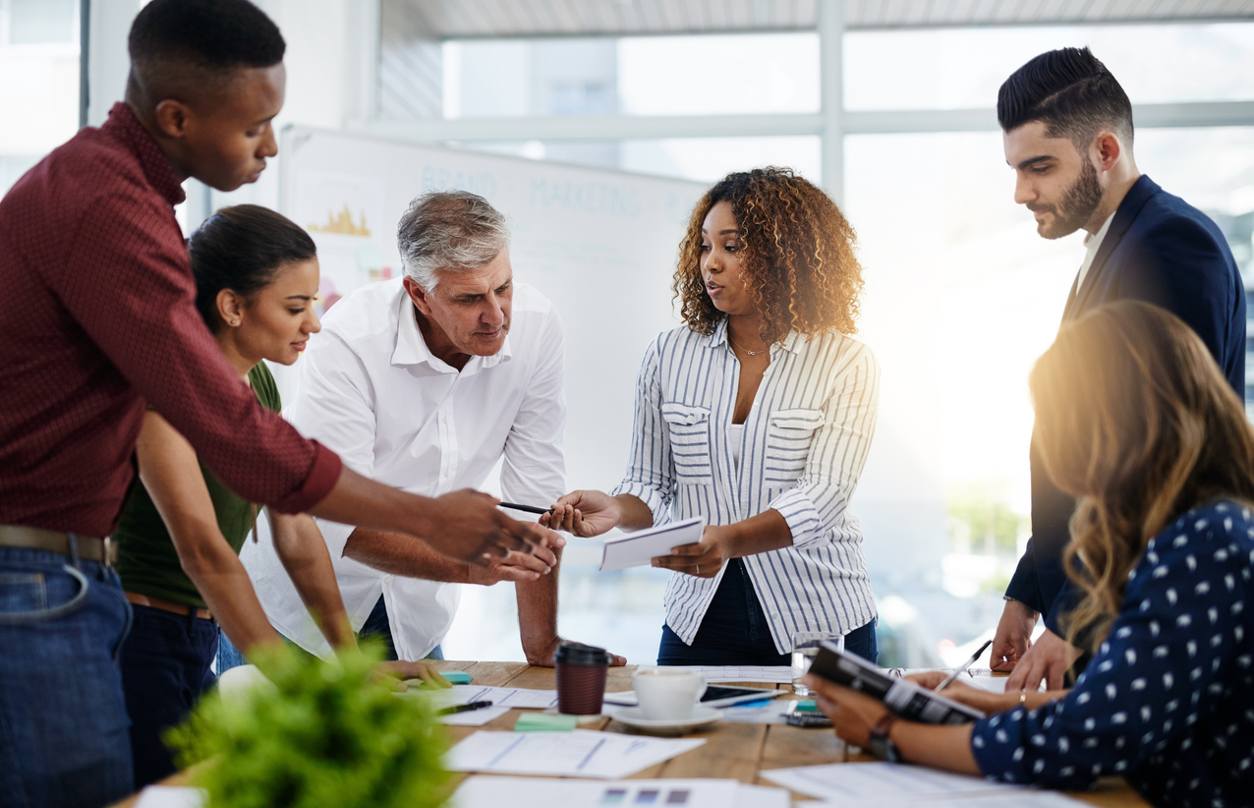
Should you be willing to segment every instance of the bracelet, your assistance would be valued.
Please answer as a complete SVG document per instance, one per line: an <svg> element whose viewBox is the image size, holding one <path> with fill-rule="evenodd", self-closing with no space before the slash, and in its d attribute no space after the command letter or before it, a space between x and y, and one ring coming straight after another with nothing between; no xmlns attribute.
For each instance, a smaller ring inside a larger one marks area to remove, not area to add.
<svg viewBox="0 0 1254 808"><path fill-rule="evenodd" d="M1026 707L1027 696L1027 692L1026 687L1021 689L1019 695L1018 702L1020 706Z"/></svg>

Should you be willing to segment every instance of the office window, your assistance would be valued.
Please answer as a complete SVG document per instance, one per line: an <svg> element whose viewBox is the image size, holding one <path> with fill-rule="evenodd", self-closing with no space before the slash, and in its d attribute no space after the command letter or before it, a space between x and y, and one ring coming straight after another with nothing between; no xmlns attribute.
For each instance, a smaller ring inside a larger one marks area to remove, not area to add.
<svg viewBox="0 0 1254 808"><path fill-rule="evenodd" d="M850 32L844 39L844 97L849 110L992 107L999 87L1010 73L1037 53L1065 46L1089 46L1119 79L1133 103L1254 99L1254 23L1223 23L1062 27L1033 27Z"/></svg>

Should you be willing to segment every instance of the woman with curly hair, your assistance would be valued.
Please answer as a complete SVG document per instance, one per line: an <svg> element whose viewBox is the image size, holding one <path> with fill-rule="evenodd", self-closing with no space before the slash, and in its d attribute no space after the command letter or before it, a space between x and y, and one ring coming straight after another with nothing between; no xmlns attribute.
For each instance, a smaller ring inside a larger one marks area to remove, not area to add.
<svg viewBox="0 0 1254 808"><path fill-rule="evenodd" d="M1254 635L1248 613L1254 594L1254 433L1243 406L1200 337L1175 315L1144 302L1122 301L1096 309L1063 328L1030 376L1037 412L1037 443L1047 472L1060 489L1079 499L1071 520L1066 569L1084 596L1064 621L1068 641L1095 654L1071 690L989 693L954 682L944 693L987 714L987 718L962 726L935 726L894 719L879 701L813 677L811 684L842 738L889 758L1018 783L1078 790L1107 775L1120 775L1154 805L1250 805L1254 784ZM937 687L943 674L916 676L921 686Z"/></svg>
<svg viewBox="0 0 1254 808"><path fill-rule="evenodd" d="M675 571L666 590L666 617L657 663L787 665L796 632L813 631L844 635L847 650L876 660L875 606L861 550L862 532L847 507L863 467L875 425L878 369L869 349L853 339L862 274L853 252L854 232L834 203L820 189L786 169L768 168L728 175L699 200L680 246L674 285L685 326L661 334L647 350L638 379L634 436L625 477L611 494L582 489L560 498L544 522L582 536L598 535L615 527L631 530L700 515L708 524L700 541L653 560L654 566Z"/></svg>

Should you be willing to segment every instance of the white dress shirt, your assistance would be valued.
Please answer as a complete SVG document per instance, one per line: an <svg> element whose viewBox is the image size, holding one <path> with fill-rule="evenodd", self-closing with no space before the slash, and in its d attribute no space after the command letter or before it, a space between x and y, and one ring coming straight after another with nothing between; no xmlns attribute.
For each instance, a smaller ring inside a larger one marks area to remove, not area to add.
<svg viewBox="0 0 1254 808"><path fill-rule="evenodd" d="M551 503L565 491L565 467L561 441L565 418L563 387L563 338L559 320L549 301L527 285L515 283L510 330L499 354L472 358L460 372L433 355L427 347L400 278L363 287L338 302L324 318L322 332L312 337L302 368L301 391L286 416L303 433L337 452L349 468L380 482L429 497L463 488L481 488L495 466L501 461L501 493L506 500L543 505ZM382 594L399 658L422 659L440 642L452 621L459 599L459 585L391 575L343 556L353 526L317 520L327 542L352 626L358 631ZM268 520L259 520L259 543L246 543L242 558L271 622L282 634L312 653L326 655L330 650L284 572L268 536Z"/></svg>
<svg viewBox="0 0 1254 808"><path fill-rule="evenodd" d="M861 550L862 529L847 507L864 465L877 419L878 365L865 345L835 332L807 338L794 332L770 347L771 359L742 430L731 428L741 366L728 346L725 320L708 336L683 327L661 334L647 350L638 380L634 433L626 476L613 492L634 494L650 508L655 524L702 515L713 525L730 524L774 508L785 518L793 538L792 546L742 558L767 620L778 652L787 654L797 631L821 631L845 634L873 620L876 610ZM665 593L666 623L687 645L693 642L727 565L712 580L674 572Z"/></svg>
<svg viewBox="0 0 1254 808"><path fill-rule="evenodd" d="M1101 244L1113 221L1114 213L1112 213L1095 234L1086 234L1084 241L1086 253L1078 273L1074 288L1074 294L1078 296L1081 288L1094 261Z"/></svg>

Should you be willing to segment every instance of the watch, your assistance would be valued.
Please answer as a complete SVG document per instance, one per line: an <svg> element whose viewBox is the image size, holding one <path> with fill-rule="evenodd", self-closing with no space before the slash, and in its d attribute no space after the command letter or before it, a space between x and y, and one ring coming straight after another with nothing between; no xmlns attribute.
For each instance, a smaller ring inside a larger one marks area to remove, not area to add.
<svg viewBox="0 0 1254 808"><path fill-rule="evenodd" d="M896 720L896 716L891 713L886 712L876 723L869 732L868 750L872 755L886 762L901 762L901 757L899 749L889 736L892 726Z"/></svg>

